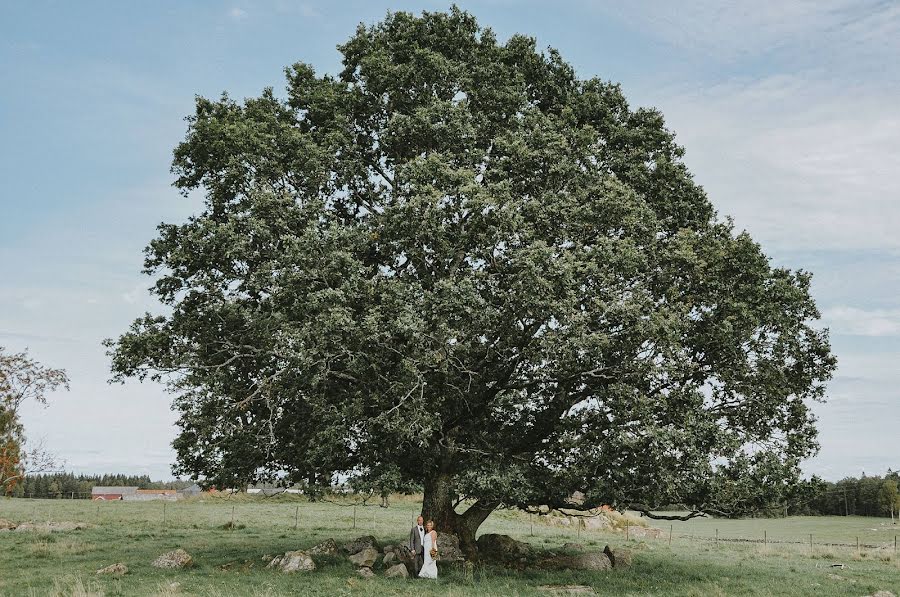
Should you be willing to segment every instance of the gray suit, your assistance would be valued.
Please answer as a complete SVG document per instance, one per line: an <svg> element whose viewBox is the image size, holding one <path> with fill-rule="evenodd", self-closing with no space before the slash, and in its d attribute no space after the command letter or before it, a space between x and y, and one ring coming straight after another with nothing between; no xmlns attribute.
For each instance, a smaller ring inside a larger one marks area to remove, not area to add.
<svg viewBox="0 0 900 597"><path fill-rule="evenodd" d="M415 576L421 570L424 564L424 548L422 539L422 535L420 535L417 525L414 525L409 533L408 547L415 557Z"/></svg>

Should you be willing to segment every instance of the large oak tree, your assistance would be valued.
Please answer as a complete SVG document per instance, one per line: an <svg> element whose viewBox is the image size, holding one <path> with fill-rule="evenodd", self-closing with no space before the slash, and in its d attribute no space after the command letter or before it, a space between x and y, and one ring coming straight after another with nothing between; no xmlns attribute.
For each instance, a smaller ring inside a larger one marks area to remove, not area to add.
<svg viewBox="0 0 900 597"><path fill-rule="evenodd" d="M804 272L775 268L757 244L718 215L681 160L683 153L656 110L630 108L619 86L596 78L580 79L555 50L537 52L534 39L518 34L502 43L470 15L455 9L448 13L396 14L358 31L341 47L344 68L338 76L320 75L303 62L288 68L285 98L270 90L245 101L197 99L185 140L175 150L176 187L205 192L204 210L182 224L163 224L146 251L146 269L167 314L140 317L111 347L114 375L168 379L180 414L176 471L224 487L265 479L316 487L347 478L372 485L418 483L424 487L424 514L460 536L470 554L478 525L497 507L592 507L603 503L649 510L667 503L686 503L696 512L744 513L781 499L799 477L798 463L817 449L809 401L821 399L835 363Z"/></svg>

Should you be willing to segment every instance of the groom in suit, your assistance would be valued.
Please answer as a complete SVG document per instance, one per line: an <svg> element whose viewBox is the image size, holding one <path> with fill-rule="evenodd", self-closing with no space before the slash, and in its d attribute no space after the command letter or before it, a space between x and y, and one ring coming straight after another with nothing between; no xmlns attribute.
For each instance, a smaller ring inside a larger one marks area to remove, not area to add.
<svg viewBox="0 0 900 597"><path fill-rule="evenodd" d="M417 517L416 524L410 531L408 543L408 547L414 556L415 573L413 577L417 577L424 564L424 538L425 534L424 519L421 515Z"/></svg>

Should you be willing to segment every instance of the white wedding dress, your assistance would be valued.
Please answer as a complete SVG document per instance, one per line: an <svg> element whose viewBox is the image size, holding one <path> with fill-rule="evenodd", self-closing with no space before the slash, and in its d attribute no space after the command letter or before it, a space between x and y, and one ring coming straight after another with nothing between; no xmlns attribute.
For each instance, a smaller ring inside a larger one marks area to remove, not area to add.
<svg viewBox="0 0 900 597"><path fill-rule="evenodd" d="M435 560L433 560L430 553L434 544L431 533L427 533L424 538L424 542L423 546L424 550L424 564L418 575L421 578L437 579L438 572Z"/></svg>

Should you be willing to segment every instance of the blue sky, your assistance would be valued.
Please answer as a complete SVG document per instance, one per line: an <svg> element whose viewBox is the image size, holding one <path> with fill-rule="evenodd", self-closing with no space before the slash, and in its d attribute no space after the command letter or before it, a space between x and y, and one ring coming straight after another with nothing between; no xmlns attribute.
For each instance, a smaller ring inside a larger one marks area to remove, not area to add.
<svg viewBox="0 0 900 597"><path fill-rule="evenodd" d="M140 275L142 251L160 221L181 221L197 208L196 198L184 199L171 187L170 152L183 135L195 95L216 96L226 89L233 97L257 96L264 86L284 87L282 68L297 61L310 62L320 72L337 72L341 58L335 48L361 23L377 22L389 10L439 10L450 6L443 2L154 2L56 2L0 3L0 345L15 350L26 348L40 361L69 370L72 391L53 395L48 408L28 408L23 415L28 430L79 472L144 472L167 479L175 431L169 396L153 383L108 386L108 364L100 340L119 334L137 314L156 307L145 292L151 281ZM759 240L777 264L814 271L814 292L840 362L827 404L819 406L821 453L806 464L806 471L831 479L898 468L896 442L900 432L900 201L900 2L875 0L638 2L486 0L457 3L504 38L519 31L537 37L540 46L556 46L581 75L619 81L633 105L658 107L687 150L686 161L718 209Z"/></svg>

